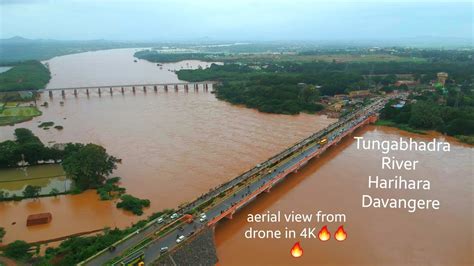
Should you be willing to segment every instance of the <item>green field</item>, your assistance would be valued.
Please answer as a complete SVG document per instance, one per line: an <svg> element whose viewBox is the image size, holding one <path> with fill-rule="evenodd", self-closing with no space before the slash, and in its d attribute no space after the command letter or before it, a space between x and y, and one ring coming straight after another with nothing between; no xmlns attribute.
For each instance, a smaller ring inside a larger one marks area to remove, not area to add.
<svg viewBox="0 0 474 266"><path fill-rule="evenodd" d="M10 125L30 120L34 117L38 116L42 114L40 110L39 110L35 107L24 107L20 106L16 107L7 107L12 105L6 104L5 104L4 108L0 110L0 126L9 125ZM2 105L1 103L0 106Z"/></svg>
<svg viewBox="0 0 474 266"><path fill-rule="evenodd" d="M0 169L0 183L5 182L22 181L36 179L40 179L56 177L61 177L65 176L65 172L60 164L44 164L46 165L29 166L24 170L20 168L8 168Z"/></svg>

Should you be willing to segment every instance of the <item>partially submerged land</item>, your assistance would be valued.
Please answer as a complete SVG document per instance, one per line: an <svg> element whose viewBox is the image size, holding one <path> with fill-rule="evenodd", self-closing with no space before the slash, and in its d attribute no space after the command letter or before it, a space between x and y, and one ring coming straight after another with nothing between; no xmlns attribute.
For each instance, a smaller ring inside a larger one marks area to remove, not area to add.
<svg viewBox="0 0 474 266"><path fill-rule="evenodd" d="M28 103L36 99L36 90L43 89L49 81L51 77L49 69L39 61L33 61L35 60L18 63L7 71L0 74L0 126L12 125L30 120L34 117L39 116L43 113L37 109L36 104ZM18 92L26 90L30 92ZM28 104L21 104L26 102Z"/></svg>
<svg viewBox="0 0 474 266"><path fill-rule="evenodd" d="M49 147L44 145L39 138L34 135L30 130L23 128L19 128L15 130L15 140L8 140L0 143L0 168L11 168L21 166L31 166L47 164L60 164L63 169L66 176L74 181L72 190L61 192L52 190L49 194L39 194L39 187L33 186L27 186L23 192L23 196L13 195L0 191L0 201L13 200L18 200L48 196L56 196L60 194L76 193L80 193L88 189L96 189L102 201L117 198L121 200L116 206L139 215L143 213L142 209L150 205L149 200L142 200L126 194L124 188L118 186L120 177L108 178L120 160L108 154L104 148L98 145L92 144L68 143ZM10 177L2 177L0 181L15 181ZM22 179L21 175L18 179Z"/></svg>
<svg viewBox="0 0 474 266"><path fill-rule="evenodd" d="M37 107L33 106L21 106L19 102L9 102L1 103L0 101L0 126L11 125L22 122L30 120L35 117L41 115L42 113Z"/></svg>
<svg viewBox="0 0 474 266"><path fill-rule="evenodd" d="M235 104L240 104L266 113L295 114L302 112L313 113L323 110L343 114L364 103L366 98L398 91L410 92L411 96L403 101L399 100L389 103L382 113L383 124L417 132L434 129L472 144L474 113L474 100L471 70L473 66L468 53L452 51L423 51L399 49L393 54L387 51L365 52L336 52L312 51L289 53L222 54L198 53L177 53L161 55L143 53L139 57L155 62L172 62L187 59L196 59L210 61L225 61L224 65L213 65L210 69L182 70L177 72L179 79L191 81L214 80L221 82L215 90L217 98ZM75 181L76 193L91 188L95 189L102 200L122 199L118 206L139 215L151 202L125 194L125 189L119 186L119 178L108 178L118 161L101 147L93 144L67 144L63 151L44 146L39 138L21 129L15 141L0 142L0 162L6 167L16 167L22 153L26 162L33 165L40 161L53 160L61 163L67 175ZM75 237L62 242L58 248L49 248L44 257L38 256L32 261L39 264L73 265L85 259L142 227L148 222L165 214L161 212L126 229L106 229L102 235L87 237ZM28 261L31 256L27 251L31 246L21 241L17 241L9 245L10 250L16 248L23 251L11 257ZM38 195L36 187L29 187L22 196L36 199ZM449 72L449 78L443 81L436 74L444 71ZM92 176L84 172L87 167L99 168ZM50 127L54 125L46 122L42 127Z"/></svg>

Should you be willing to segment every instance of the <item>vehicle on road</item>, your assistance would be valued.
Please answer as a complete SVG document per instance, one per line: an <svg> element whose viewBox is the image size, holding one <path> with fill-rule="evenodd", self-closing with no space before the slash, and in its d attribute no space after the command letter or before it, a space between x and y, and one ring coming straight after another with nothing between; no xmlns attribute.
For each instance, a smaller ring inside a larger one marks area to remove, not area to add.
<svg viewBox="0 0 474 266"><path fill-rule="evenodd" d="M162 254L168 251L169 249L166 245L164 248L163 246L160 250L161 255Z"/></svg>
<svg viewBox="0 0 474 266"><path fill-rule="evenodd" d="M192 236L192 235L196 232L192 231L188 233L188 237Z"/></svg>
<svg viewBox="0 0 474 266"><path fill-rule="evenodd" d="M201 223L207 220L207 219L206 215L202 216L201 216L199 220Z"/></svg>
<svg viewBox="0 0 474 266"><path fill-rule="evenodd" d="M180 235L176 241L176 243L178 243L182 242L185 238L185 237L186 236L182 235L181 236Z"/></svg>
<svg viewBox="0 0 474 266"><path fill-rule="evenodd" d="M158 217L157 223L159 224L163 223L164 220L161 216L159 219Z"/></svg>
<svg viewBox="0 0 474 266"><path fill-rule="evenodd" d="M180 216L176 213L172 214L170 218L173 219L175 219L179 217Z"/></svg>

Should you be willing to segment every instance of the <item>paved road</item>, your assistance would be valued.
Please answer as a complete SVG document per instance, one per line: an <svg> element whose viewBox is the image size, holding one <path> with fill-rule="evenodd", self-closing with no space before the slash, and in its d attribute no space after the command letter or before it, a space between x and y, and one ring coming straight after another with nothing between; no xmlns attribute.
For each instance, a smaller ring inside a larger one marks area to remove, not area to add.
<svg viewBox="0 0 474 266"><path fill-rule="evenodd" d="M287 171L314 152L321 148L314 140L324 137L328 138L328 144L336 138L381 109L385 102L381 99L361 110L345 117L339 121L331 125L326 129L314 134L306 139L243 174L203 195L189 205L180 210L179 213L182 214L203 203L212 198L220 199L217 197L220 193L232 188L239 183L260 172L266 173L249 184L243 187L233 195L222 200L222 202L206 211L207 219L211 220L218 216L247 196L258 190L268 182L272 181L279 174ZM176 240L181 235L186 237L185 242L191 233L201 229L206 226L206 222L202 223L198 221L199 216L190 224L184 224L179 230L175 230L162 237L152 242L144 249L145 255L145 262L150 263L160 256L160 248L167 247L171 249L177 245ZM141 232L119 245L114 252L106 252L86 265L101 265L117 256L121 255L126 249L132 247L144 239L150 234L160 229L156 224L146 228ZM277 164L270 168L269 166L302 148L304 150L290 159Z"/></svg>

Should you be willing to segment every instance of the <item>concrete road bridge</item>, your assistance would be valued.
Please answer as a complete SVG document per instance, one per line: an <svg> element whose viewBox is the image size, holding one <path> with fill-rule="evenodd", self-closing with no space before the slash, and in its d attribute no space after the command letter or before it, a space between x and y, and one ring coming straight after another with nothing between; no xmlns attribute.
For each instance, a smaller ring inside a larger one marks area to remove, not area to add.
<svg viewBox="0 0 474 266"><path fill-rule="evenodd" d="M370 123L374 123L378 118L379 112L390 98L375 98L371 103L341 118L336 122L298 142L242 174L202 195L194 201L184 206L171 217L164 217L164 222L159 224L155 221L151 221L147 226L129 237L114 244L112 248L105 249L80 264L81 265L127 265L122 263L133 260L134 256L138 256L144 263L148 264L177 250L185 243L192 240L196 233L208 228L212 228L223 219L232 219L233 214L241 209L250 202L257 199L259 194L271 192L272 187L281 182L290 174L296 172L310 161L317 158L328 149L359 128ZM192 220L185 222L181 217L191 216L185 214L192 214ZM185 238L178 243L177 238ZM161 249L166 248L166 253ZM205 215L205 219L200 218Z"/></svg>

